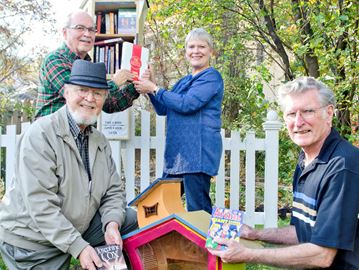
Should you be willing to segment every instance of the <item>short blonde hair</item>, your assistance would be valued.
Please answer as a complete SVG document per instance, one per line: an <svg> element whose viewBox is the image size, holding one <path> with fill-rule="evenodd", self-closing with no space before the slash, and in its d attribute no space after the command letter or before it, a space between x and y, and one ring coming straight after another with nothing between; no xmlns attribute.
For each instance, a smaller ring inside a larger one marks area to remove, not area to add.
<svg viewBox="0 0 359 270"><path fill-rule="evenodd" d="M192 40L196 39L204 41L208 44L211 49L213 49L213 43L211 35L206 31L202 28L195 28L188 33L185 40L185 47L187 47L188 42Z"/></svg>

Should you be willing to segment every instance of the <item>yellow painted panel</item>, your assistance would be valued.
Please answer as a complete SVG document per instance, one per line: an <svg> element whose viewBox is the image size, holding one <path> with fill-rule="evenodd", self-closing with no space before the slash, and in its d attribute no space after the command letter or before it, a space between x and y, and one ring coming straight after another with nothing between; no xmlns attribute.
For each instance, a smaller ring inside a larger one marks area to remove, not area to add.
<svg viewBox="0 0 359 270"><path fill-rule="evenodd" d="M245 270L246 268L245 263L235 264L223 263L222 265L222 269L225 270Z"/></svg>

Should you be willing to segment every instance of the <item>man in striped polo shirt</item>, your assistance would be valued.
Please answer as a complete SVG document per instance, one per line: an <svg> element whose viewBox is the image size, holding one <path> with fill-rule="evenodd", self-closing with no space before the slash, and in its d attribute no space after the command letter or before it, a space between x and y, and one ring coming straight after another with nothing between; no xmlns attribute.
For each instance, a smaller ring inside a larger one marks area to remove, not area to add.
<svg viewBox="0 0 359 270"><path fill-rule="evenodd" d="M275 248L254 249L248 248L235 241L218 239L218 243L226 245L227 249L223 251L209 250L213 254L219 256L226 262L248 262L300 269L305 268L320 268L342 270L359 270L359 227L358 223L359 201L359 149L344 140L332 126L335 104L335 98L333 93L326 85L311 77L303 77L287 83L279 89L279 101L283 110L285 123L290 137L294 143L302 148L293 179L293 189L294 193L291 223L289 227L256 230L246 225L242 226L241 237L253 240L259 240L286 245L285 247Z"/></svg>

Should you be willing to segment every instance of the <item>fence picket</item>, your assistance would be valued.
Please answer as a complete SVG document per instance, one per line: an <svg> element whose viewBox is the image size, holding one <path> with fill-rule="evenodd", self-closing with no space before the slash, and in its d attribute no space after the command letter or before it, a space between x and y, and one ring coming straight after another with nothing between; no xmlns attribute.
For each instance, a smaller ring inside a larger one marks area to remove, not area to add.
<svg viewBox="0 0 359 270"><path fill-rule="evenodd" d="M220 163L218 174L216 177L216 192L215 199L216 205L220 207L224 207L225 205L225 155L225 151L228 147L228 138L225 138L225 131L222 129L221 133L223 146L222 155L222 157Z"/></svg>
<svg viewBox="0 0 359 270"><path fill-rule="evenodd" d="M224 153L229 151L230 162L229 167L229 207L233 209L240 208L240 198L241 152L245 151L245 215L244 220L248 225L262 224L266 227L277 227L278 155L278 141L281 124L278 120L275 112L269 111L267 121L262 125L265 132L265 139L256 138L254 131L248 131L246 137L242 140L238 131L232 131L230 137L224 137L225 133L222 129L223 151L219 171L216 177L216 190L215 198L217 206L225 206L225 185L226 173L225 169L227 166ZM133 113L130 114L130 132L128 140L119 141L111 140L112 155L117 167L118 172L126 178L127 201L131 201L136 195L136 189L143 191L151 182L151 157L151 151L155 153L155 178L161 177L163 168L163 157L165 146L165 117L156 116L156 135L151 137L151 114L146 111L141 111L141 136L135 136L135 122L137 116ZM5 134L0 135L0 147L5 147L6 157L6 172L5 176L6 188L9 188L14 170L16 142L19 135L16 135L16 126L9 125ZM255 212L256 166L256 151L265 151L264 192L264 212ZM139 182L136 183L136 162L135 153L136 149L140 149L141 155ZM27 129L30 123L26 123L21 126L23 131ZM0 157L0 162L4 161Z"/></svg>
<svg viewBox="0 0 359 270"><path fill-rule="evenodd" d="M142 110L144 111L141 111L141 148L140 146L141 152L141 188L140 186L141 193L150 183L150 112L146 111Z"/></svg>
<svg viewBox="0 0 359 270"><path fill-rule="evenodd" d="M230 167L230 208L233 209L239 209L240 195L240 152L241 142L240 133L237 131L232 131L231 134L231 144ZM235 164L239 165L237 166L233 165Z"/></svg>

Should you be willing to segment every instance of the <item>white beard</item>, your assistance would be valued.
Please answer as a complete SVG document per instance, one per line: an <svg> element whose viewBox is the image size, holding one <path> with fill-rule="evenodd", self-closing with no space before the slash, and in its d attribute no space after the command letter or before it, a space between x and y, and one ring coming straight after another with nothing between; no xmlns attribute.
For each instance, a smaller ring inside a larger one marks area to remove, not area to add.
<svg viewBox="0 0 359 270"><path fill-rule="evenodd" d="M80 113L71 111L69 107L69 111L72 117L75 121L78 126L89 126L95 124L97 120L97 115L94 115L90 117L86 117L86 118L82 116L81 115Z"/></svg>

